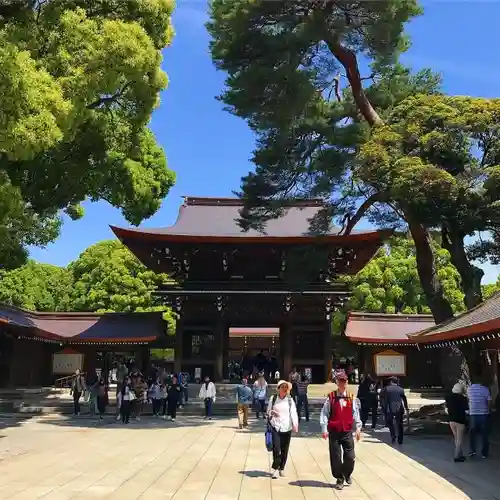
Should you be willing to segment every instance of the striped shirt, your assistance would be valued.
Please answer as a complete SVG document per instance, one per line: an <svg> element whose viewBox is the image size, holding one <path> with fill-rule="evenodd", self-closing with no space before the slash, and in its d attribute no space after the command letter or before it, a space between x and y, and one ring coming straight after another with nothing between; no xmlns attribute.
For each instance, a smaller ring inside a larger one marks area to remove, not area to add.
<svg viewBox="0 0 500 500"><path fill-rule="evenodd" d="M309 384L307 381L301 381L296 383L297 387L297 394L300 395L306 395L307 393L307 388Z"/></svg>
<svg viewBox="0 0 500 500"><path fill-rule="evenodd" d="M489 415L489 404L492 398L491 397L489 389L485 386L480 384L473 384L468 388L469 410L469 415Z"/></svg>

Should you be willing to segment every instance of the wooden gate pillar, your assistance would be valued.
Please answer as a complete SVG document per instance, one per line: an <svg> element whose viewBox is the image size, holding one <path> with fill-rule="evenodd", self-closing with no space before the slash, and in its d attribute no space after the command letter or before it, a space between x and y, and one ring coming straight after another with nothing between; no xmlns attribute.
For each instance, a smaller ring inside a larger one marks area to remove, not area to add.
<svg viewBox="0 0 500 500"><path fill-rule="evenodd" d="M179 316L176 321L175 343L174 356L174 372L178 373L182 371L183 349L184 326L184 322L182 316Z"/></svg>

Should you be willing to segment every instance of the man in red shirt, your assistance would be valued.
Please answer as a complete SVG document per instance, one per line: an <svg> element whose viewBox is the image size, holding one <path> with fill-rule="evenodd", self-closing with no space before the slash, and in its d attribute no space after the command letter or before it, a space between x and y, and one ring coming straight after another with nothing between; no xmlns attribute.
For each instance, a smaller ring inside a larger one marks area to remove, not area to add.
<svg viewBox="0 0 500 500"><path fill-rule="evenodd" d="M335 379L337 390L329 394L322 408L320 419L323 438L329 441L330 462L332 474L337 481L336 485L337 489L342 489L346 485L352 485L351 476L354 468L355 458L353 430L355 428L356 441L360 439L362 425L359 412L359 401L347 389L348 378L344 370L336 372Z"/></svg>

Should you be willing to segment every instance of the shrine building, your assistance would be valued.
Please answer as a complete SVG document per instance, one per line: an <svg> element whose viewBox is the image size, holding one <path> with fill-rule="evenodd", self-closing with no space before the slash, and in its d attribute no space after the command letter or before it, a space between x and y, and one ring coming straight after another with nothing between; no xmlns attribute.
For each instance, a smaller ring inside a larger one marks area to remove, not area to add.
<svg viewBox="0 0 500 500"><path fill-rule="evenodd" d="M177 313L174 370L188 372L193 376L197 373L207 374L217 381L228 379L229 361L261 349L278 360L278 366L284 377L294 368L311 370L313 382L323 382L328 379L332 362L331 314L343 304L349 292L338 276L355 274L363 268L378 250L391 231L355 231L345 236L338 227L331 227L324 235L311 234L310 223L322 208L321 200L296 201L286 206L282 217L268 221L261 231L251 230L244 232L237 223L243 203L240 199L185 197L174 226L155 229L112 228L116 236L152 271L169 274L170 280L155 292Z"/></svg>
<svg viewBox="0 0 500 500"><path fill-rule="evenodd" d="M0 387L30 387L51 386L73 374L77 368L83 373L91 373L97 369L107 373L112 369L114 361L121 360L134 359L136 366L140 368L149 366L150 348L155 347L169 347L167 333L167 325L161 312L132 313L33 312L0 303Z"/></svg>

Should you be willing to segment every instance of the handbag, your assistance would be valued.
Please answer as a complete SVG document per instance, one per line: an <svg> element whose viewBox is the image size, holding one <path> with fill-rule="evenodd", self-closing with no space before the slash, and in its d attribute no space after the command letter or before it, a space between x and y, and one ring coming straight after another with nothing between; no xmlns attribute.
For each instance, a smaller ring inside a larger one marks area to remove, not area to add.
<svg viewBox="0 0 500 500"><path fill-rule="evenodd" d="M265 437L265 445L268 452L272 452L273 450L272 429L270 422L268 421L266 426Z"/></svg>

